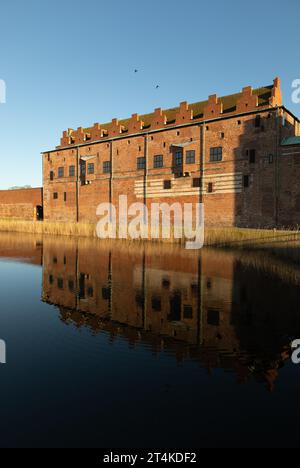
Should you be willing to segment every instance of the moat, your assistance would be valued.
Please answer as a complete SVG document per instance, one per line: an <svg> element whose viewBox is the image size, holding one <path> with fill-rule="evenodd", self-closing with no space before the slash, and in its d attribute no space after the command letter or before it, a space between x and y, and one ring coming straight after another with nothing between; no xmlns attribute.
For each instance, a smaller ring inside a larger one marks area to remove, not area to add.
<svg viewBox="0 0 300 468"><path fill-rule="evenodd" d="M300 265L296 251L294 260L258 252L253 253L208 249L196 252L173 246L112 243L93 240L44 237L1 233L0 239L1 310L0 317L0 338L6 342L8 363L0 365L0 447L103 447L142 448L253 447L285 447L298 445L297 424L300 417L300 367L291 362L291 341L300 337Z"/></svg>

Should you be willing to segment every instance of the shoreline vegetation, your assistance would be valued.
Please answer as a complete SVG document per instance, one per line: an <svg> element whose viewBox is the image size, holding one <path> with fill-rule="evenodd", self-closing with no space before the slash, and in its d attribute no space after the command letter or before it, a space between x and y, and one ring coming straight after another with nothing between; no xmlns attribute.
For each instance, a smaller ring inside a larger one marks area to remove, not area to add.
<svg viewBox="0 0 300 468"><path fill-rule="evenodd" d="M205 230L205 241L204 245L207 247L214 247L255 250L262 249L275 249L300 247L300 230L255 229L231 227L207 227ZM94 224L39 221L29 221L14 219L0 219L0 232L10 232L57 236L97 238ZM142 242L161 243L184 244L187 240L169 239L151 239L133 240L124 240L124 242Z"/></svg>

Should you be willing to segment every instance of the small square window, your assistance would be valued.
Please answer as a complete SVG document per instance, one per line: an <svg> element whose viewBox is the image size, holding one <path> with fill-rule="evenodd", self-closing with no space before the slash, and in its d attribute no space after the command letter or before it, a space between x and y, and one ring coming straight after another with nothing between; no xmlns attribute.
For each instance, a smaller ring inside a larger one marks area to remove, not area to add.
<svg viewBox="0 0 300 468"><path fill-rule="evenodd" d="M162 168L163 166L163 155L155 155L154 158L154 168Z"/></svg>
<svg viewBox="0 0 300 468"><path fill-rule="evenodd" d="M201 185L201 179L199 178L193 178L192 182L192 186L195 188L199 188Z"/></svg>
<svg viewBox="0 0 300 468"><path fill-rule="evenodd" d="M223 132L220 133L220 138L223 139L225 138L225 133Z"/></svg>
<svg viewBox="0 0 300 468"><path fill-rule="evenodd" d="M58 194L59 193L55 192L53 194L53 199L57 200L58 198Z"/></svg>
<svg viewBox="0 0 300 468"><path fill-rule="evenodd" d="M59 167L58 170L58 177L60 178L64 177L64 169L63 167Z"/></svg>
<svg viewBox="0 0 300 468"><path fill-rule="evenodd" d="M208 182L207 192L209 193L213 193L213 184L211 181L209 184Z"/></svg>
<svg viewBox="0 0 300 468"><path fill-rule="evenodd" d="M171 180L165 180L164 183L164 189L167 190L171 189Z"/></svg>
<svg viewBox="0 0 300 468"><path fill-rule="evenodd" d="M73 165L71 166L69 166L69 177L74 177L75 175L75 166Z"/></svg>
<svg viewBox="0 0 300 468"><path fill-rule="evenodd" d="M195 151L193 150L189 151L187 151L186 154L186 164L194 164L195 162Z"/></svg>
<svg viewBox="0 0 300 468"><path fill-rule="evenodd" d="M137 170L144 170L146 166L146 161L145 157L138 157L137 160Z"/></svg>
<svg viewBox="0 0 300 468"><path fill-rule="evenodd" d="M94 163L89 163L88 166L88 174L94 174Z"/></svg>
<svg viewBox="0 0 300 468"><path fill-rule="evenodd" d="M223 148L221 147L212 147L214 148L210 148L210 162L218 162L222 161L222 154Z"/></svg>
<svg viewBox="0 0 300 468"><path fill-rule="evenodd" d="M110 173L111 171L111 163L110 161L106 161L104 162L103 163L103 173Z"/></svg>

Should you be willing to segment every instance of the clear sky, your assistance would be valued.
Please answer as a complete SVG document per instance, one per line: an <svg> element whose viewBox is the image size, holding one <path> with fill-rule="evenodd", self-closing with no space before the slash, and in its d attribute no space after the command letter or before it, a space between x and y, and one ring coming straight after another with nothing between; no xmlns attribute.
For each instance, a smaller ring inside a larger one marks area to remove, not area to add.
<svg viewBox="0 0 300 468"><path fill-rule="evenodd" d="M237 92L247 85L258 86L271 84L274 77L279 75L282 80L284 103L291 111L300 117L300 106L291 102L291 84L294 79L300 79L299 38L300 0L253 0L249 2L230 0L187 0L115 1L89 0L0 0L0 79L5 80L7 88L7 104L0 104L0 150L1 166L0 189L16 185L41 185L41 161L40 152L57 146L63 129L110 121L114 117L123 118L135 113L149 113L156 107L174 107L184 100L193 102L206 99L209 94L223 95Z"/></svg>

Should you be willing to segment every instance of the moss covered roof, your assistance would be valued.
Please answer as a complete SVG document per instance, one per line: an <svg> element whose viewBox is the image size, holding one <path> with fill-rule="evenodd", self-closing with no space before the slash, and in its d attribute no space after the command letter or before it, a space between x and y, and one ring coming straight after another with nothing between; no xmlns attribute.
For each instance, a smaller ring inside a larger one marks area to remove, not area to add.
<svg viewBox="0 0 300 468"><path fill-rule="evenodd" d="M242 92L225 96L219 98L223 105L223 114L229 114L235 112L237 101L242 95ZM272 91L273 85L259 88L253 90L253 94L258 96L258 107L269 106L269 100L272 94ZM199 119L203 118L204 109L208 102L207 100L205 101L197 102L189 105L189 107L193 112L194 119ZM179 111L179 106L174 108L163 110L163 112L167 117L167 124L175 124L176 115ZM140 120L144 122L144 128L145 130L150 127L154 113L150 113L148 114L140 115ZM126 128L127 130L130 118L119 120L119 124ZM111 122L109 123L101 124L102 129L109 131L112 124ZM89 133L92 128L84 128L84 132Z"/></svg>

